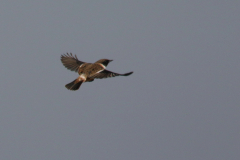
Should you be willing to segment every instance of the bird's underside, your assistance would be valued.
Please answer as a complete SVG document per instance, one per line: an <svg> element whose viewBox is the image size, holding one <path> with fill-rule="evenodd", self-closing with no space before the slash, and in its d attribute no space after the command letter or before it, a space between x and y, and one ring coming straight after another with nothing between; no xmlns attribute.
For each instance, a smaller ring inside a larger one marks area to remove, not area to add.
<svg viewBox="0 0 240 160"><path fill-rule="evenodd" d="M93 79L100 79L113 77L120 76L128 76L132 74L134 72L130 72L123 74L115 73L111 71L106 70L105 68L107 67L108 63L112 61L112 60L105 59L101 59L94 63L88 63L81 61L79 61L76 55L74 56L73 57L72 53L68 53L61 56L61 60L64 66L68 69L72 71L78 72L79 76L79 77L70 83L64 86L68 89L71 90L78 90L83 82L91 82L95 80Z"/></svg>

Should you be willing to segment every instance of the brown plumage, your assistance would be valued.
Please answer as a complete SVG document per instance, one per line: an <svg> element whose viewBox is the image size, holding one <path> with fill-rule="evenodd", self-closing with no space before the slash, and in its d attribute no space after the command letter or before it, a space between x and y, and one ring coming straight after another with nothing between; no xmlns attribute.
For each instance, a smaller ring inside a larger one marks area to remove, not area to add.
<svg viewBox="0 0 240 160"><path fill-rule="evenodd" d="M94 81L95 78L98 79L113 77L118 76L128 76L132 74L134 72L129 72L124 74L120 74L109 71L105 69L107 66L112 60L106 59L101 59L97 61L94 63L88 63L81 61L79 61L76 55L74 56L73 57L72 53L66 53L68 54L61 55L61 60L64 66L68 69L72 71L78 72L79 76L79 77L70 83L66 84L65 87L70 90L74 90L74 91L79 89L82 83L86 82L90 82Z"/></svg>

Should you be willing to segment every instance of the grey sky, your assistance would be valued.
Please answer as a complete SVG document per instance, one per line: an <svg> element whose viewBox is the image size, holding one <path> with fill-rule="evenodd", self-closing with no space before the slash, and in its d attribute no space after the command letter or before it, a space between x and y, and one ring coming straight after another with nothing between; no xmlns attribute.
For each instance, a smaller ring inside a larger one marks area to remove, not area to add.
<svg viewBox="0 0 240 160"><path fill-rule="evenodd" d="M205 160L237 160L240 156L240 122L240 84L240 53L240 23L239 19L240 11L240 1L207 0L197 1L152 0L112 1L108 0L98 1L81 1L77 0L61 1L46 0L36 1L25 0L19 1L2 0L0 4L0 69L1 73L0 84L1 88L0 127L0 157L4 160L63 160L70 159L97 160ZM80 60L88 62L94 62L102 58L115 59L108 66L109 70L120 73L135 71L130 77L118 77L95 81L91 83L84 83L78 91L74 92L68 90L63 86L76 78L77 74L66 69L60 62L60 55L69 52L77 55Z"/></svg>

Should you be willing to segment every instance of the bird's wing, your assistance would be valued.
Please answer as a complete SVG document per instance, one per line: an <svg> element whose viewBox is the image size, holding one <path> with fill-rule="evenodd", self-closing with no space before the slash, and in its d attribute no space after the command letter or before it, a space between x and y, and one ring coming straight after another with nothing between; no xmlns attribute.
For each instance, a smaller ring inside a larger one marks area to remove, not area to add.
<svg viewBox="0 0 240 160"><path fill-rule="evenodd" d="M132 74L133 72L126 73L124 74L120 74L112 72L107 70L104 70L91 76L90 78L98 78L96 79L108 78L118 76L128 76Z"/></svg>
<svg viewBox="0 0 240 160"><path fill-rule="evenodd" d="M76 55L74 57L71 52L70 55L68 52L67 54L61 55L61 60L64 66L68 69L72 71L73 71L77 72L80 66L84 63L86 62L79 61Z"/></svg>

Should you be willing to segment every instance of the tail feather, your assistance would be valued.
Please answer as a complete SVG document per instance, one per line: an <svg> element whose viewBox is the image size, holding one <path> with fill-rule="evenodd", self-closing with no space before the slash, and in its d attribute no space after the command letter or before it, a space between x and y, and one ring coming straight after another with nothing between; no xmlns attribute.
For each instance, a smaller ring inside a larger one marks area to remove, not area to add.
<svg viewBox="0 0 240 160"><path fill-rule="evenodd" d="M74 91L79 89L83 81L77 81L77 79L76 79L70 83L66 84L65 87L70 90L73 90Z"/></svg>

